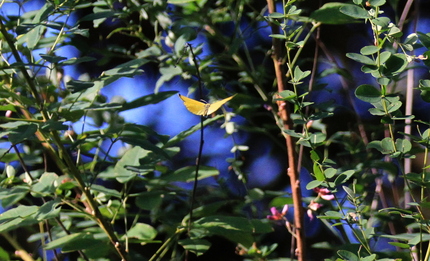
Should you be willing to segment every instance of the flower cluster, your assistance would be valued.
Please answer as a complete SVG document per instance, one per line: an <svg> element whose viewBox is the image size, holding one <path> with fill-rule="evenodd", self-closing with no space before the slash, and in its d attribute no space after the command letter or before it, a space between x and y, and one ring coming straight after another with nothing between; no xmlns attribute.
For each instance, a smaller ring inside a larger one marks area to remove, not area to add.
<svg viewBox="0 0 430 261"><path fill-rule="evenodd" d="M313 211L314 212L315 212L324 205L319 203L318 204L317 199L320 198L329 201L334 199L336 197L326 188L314 188L314 191L319 194L318 195L315 200L312 200L308 206L307 214L311 221L314 217ZM272 214L267 216L267 219L276 221L285 220L287 228L290 225L285 216L287 216L286 215L288 211L288 205L284 205L284 206L281 212L280 212L275 208L277 207L273 207L270 209L271 213Z"/></svg>

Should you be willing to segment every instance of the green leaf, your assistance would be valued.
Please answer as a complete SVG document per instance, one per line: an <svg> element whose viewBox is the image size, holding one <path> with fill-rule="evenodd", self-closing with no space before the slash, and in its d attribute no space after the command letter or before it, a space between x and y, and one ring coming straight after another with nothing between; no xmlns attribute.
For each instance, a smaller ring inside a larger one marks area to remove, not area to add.
<svg viewBox="0 0 430 261"><path fill-rule="evenodd" d="M9 220L0 224L0 233L2 233L22 227L29 226L38 223L38 221L34 219L30 218L26 219L20 218L14 218L16 219Z"/></svg>
<svg viewBox="0 0 430 261"><path fill-rule="evenodd" d="M194 167L196 166L188 166L190 167L185 167L177 170L172 174L163 177L163 180L167 182L189 182L194 181L196 168ZM212 167L204 166L200 166L198 180L199 180L210 177L219 175L219 173L218 169Z"/></svg>
<svg viewBox="0 0 430 261"><path fill-rule="evenodd" d="M338 177L334 180L335 186L339 186L339 185L343 184L353 176L355 172L354 170L348 170L338 175Z"/></svg>
<svg viewBox="0 0 430 261"><path fill-rule="evenodd" d="M44 220L53 218L58 216L61 210L56 207L60 204L60 199L47 202L40 207L34 206L24 206L22 205L15 208L9 210L0 215L0 221L4 221L0 223L0 233L15 229L32 225Z"/></svg>
<svg viewBox="0 0 430 261"><path fill-rule="evenodd" d="M389 30L388 35L392 37L396 37L398 38L403 36L403 33L400 28L399 28L395 26L391 26Z"/></svg>
<svg viewBox="0 0 430 261"><path fill-rule="evenodd" d="M289 135L296 138L303 138L303 134L295 132L294 130L284 129L283 131Z"/></svg>
<svg viewBox="0 0 430 261"><path fill-rule="evenodd" d="M311 149L310 154L312 161L318 162L321 158L316 150L312 150Z"/></svg>
<svg viewBox="0 0 430 261"><path fill-rule="evenodd" d="M327 168L324 172L325 177L327 178L331 178L335 176L337 172L337 170L333 168Z"/></svg>
<svg viewBox="0 0 430 261"><path fill-rule="evenodd" d="M169 140L164 146L164 147L168 147L173 145L183 140L190 135L199 130L200 130L201 124L199 123L180 133ZM217 121L221 118L225 116L221 114L218 115L214 116L216 117L206 119L203 123L203 126L206 126L212 123Z"/></svg>
<svg viewBox="0 0 430 261"><path fill-rule="evenodd" d="M92 104L84 109L87 111L96 111L113 110L117 110L122 107L122 103L119 103L114 102L110 103L102 103Z"/></svg>
<svg viewBox="0 0 430 261"><path fill-rule="evenodd" d="M386 0L369 0L369 2L370 6L374 7L378 7L384 5L386 2Z"/></svg>
<svg viewBox="0 0 430 261"><path fill-rule="evenodd" d="M419 82L419 88L422 89L426 90L430 90L430 80L426 79L420 79Z"/></svg>
<svg viewBox="0 0 430 261"><path fill-rule="evenodd" d="M18 185L11 188L0 188L0 197L1 203L3 207L8 207L16 203L20 200L24 198L30 191L30 187L23 185Z"/></svg>
<svg viewBox="0 0 430 261"><path fill-rule="evenodd" d="M388 138L385 138L381 141L372 141L367 145L367 149L369 149L373 148L379 151L384 154L389 154L394 152L394 148L392 144L391 139L391 138L386 137Z"/></svg>
<svg viewBox="0 0 430 261"><path fill-rule="evenodd" d="M285 205L289 204L293 204L293 201L291 197L280 196L282 197L277 197L272 200L269 205L270 206L279 207L283 207Z"/></svg>
<svg viewBox="0 0 430 261"><path fill-rule="evenodd" d="M121 109L118 111L124 111L144 106L151 104L156 104L178 93L177 91L168 91L164 92L160 92L140 97L130 102L127 102L123 104Z"/></svg>
<svg viewBox="0 0 430 261"><path fill-rule="evenodd" d="M91 190L105 194L105 195L110 197L121 198L121 193L114 189L110 189L106 187L100 185L96 185L94 183L91 187Z"/></svg>
<svg viewBox="0 0 430 261"><path fill-rule="evenodd" d="M35 197L44 197L51 194L52 195L55 191L54 181L55 183L58 179L58 175L54 173L50 172L46 172L39 178L38 182L33 185L32 190L32 195Z"/></svg>
<svg viewBox="0 0 430 261"><path fill-rule="evenodd" d="M378 78L377 81L380 85L386 85L390 84L390 79L385 77L380 77L382 78Z"/></svg>
<svg viewBox="0 0 430 261"><path fill-rule="evenodd" d="M415 233L415 237L409 240L408 243L409 244L414 246L420 243L425 242L430 240L430 236L429 234Z"/></svg>
<svg viewBox="0 0 430 261"><path fill-rule="evenodd" d="M85 90L94 86L94 82L84 81L75 80L71 80L66 83L66 88L73 93L78 92Z"/></svg>
<svg viewBox="0 0 430 261"><path fill-rule="evenodd" d="M116 178L120 183L124 183L130 180L136 176L136 173L125 168L127 166L137 166L140 164L139 161L140 159L145 157L148 156L149 151L146 150L140 147L137 146L127 151L117 163L114 168L114 173Z"/></svg>
<svg viewBox="0 0 430 261"><path fill-rule="evenodd" d="M363 55L371 55L377 53L381 48L377 46L371 45L370 46L366 46L362 48L361 47L360 53Z"/></svg>
<svg viewBox="0 0 430 261"><path fill-rule="evenodd" d="M371 17L367 10L365 10L365 9L355 5L350 4L348 5L343 6L340 8L340 12L344 14L353 18L360 19L366 19L371 18Z"/></svg>
<svg viewBox="0 0 430 261"><path fill-rule="evenodd" d="M316 162L314 162L313 167L313 173L315 177L318 181L324 181L325 179L325 177L321 169L319 164Z"/></svg>
<svg viewBox="0 0 430 261"><path fill-rule="evenodd" d="M355 92L355 95L357 98L366 102L373 103L379 102L381 99L381 93L379 90L372 86L367 84L363 84L358 87Z"/></svg>
<svg viewBox="0 0 430 261"><path fill-rule="evenodd" d="M260 220L254 219L250 219L241 217L219 216L208 216L195 221L193 226L192 231L196 229L202 229L206 230L209 234L207 235L218 235L236 243L239 243L248 248L252 246L255 241L255 235L258 234L267 233L272 231L272 227L269 223L265 223Z"/></svg>
<svg viewBox="0 0 430 261"><path fill-rule="evenodd" d="M385 111L381 108L379 108L383 106L377 106L377 108L370 108L368 111L373 115L378 116L382 116L386 115ZM382 120L381 121L382 123Z"/></svg>
<svg viewBox="0 0 430 261"><path fill-rule="evenodd" d="M387 77L392 77L404 72L404 71L408 65L408 61L406 56L407 55L403 54L398 53L400 54L394 54L390 55L389 59L385 62L385 65L382 71L383 75Z"/></svg>
<svg viewBox="0 0 430 261"><path fill-rule="evenodd" d="M18 111L15 109L15 106L11 104L7 104L9 105L0 105L0 111L6 111L10 110L10 111L14 112Z"/></svg>
<svg viewBox="0 0 430 261"><path fill-rule="evenodd" d="M430 33L425 34L421 32L417 32L418 38L420 40L421 44L422 44L428 49L430 49Z"/></svg>
<svg viewBox="0 0 430 261"><path fill-rule="evenodd" d="M397 242L388 242L388 244L393 245L393 246L405 249L409 249L412 247L408 244Z"/></svg>
<svg viewBox="0 0 430 261"><path fill-rule="evenodd" d="M306 185L306 189L309 190L311 190L315 188L320 186L323 182L323 181L318 180L314 180L310 182Z"/></svg>
<svg viewBox="0 0 430 261"><path fill-rule="evenodd" d="M180 57L184 54L188 43L193 40L197 37L197 33L196 32L192 27L186 27L182 27L182 28L176 32L176 36L180 36L175 39L174 47L175 53L179 57ZM159 87L158 84L156 89L155 87L155 92L158 92ZM183 72L181 68L179 71L178 69L179 74ZM166 78L165 79L167 82Z"/></svg>
<svg viewBox="0 0 430 261"><path fill-rule="evenodd" d="M411 151L412 147L412 145L410 141L406 139L397 139L396 142L396 149L401 152L405 154Z"/></svg>
<svg viewBox="0 0 430 261"><path fill-rule="evenodd" d="M335 219L333 220L343 219L343 218L342 214L336 211L327 211L323 214L326 216L319 216L319 218L324 219Z"/></svg>
<svg viewBox="0 0 430 261"><path fill-rule="evenodd" d="M284 100L293 101L297 96L293 91L287 90L285 90L279 93L279 94Z"/></svg>
<svg viewBox="0 0 430 261"><path fill-rule="evenodd" d="M61 199L57 198L56 199L48 201L39 208L37 213L35 213L34 217L37 221L41 221L51 219L59 216L61 209L61 207L57 207L61 204Z"/></svg>
<svg viewBox="0 0 430 261"><path fill-rule="evenodd" d="M317 10L313 12L309 17L313 19L324 24L344 24L353 23L357 21L353 18L341 12L340 9L345 6L354 6L354 5L335 2L333 3L327 3L325 4Z"/></svg>
<svg viewBox="0 0 430 261"><path fill-rule="evenodd" d="M53 63L57 63L63 60L67 59L68 58L64 57L53 55L40 54L40 56L48 62Z"/></svg>
<svg viewBox="0 0 430 261"><path fill-rule="evenodd" d="M270 18L285 18L285 15L281 13L275 12L271 13L267 16Z"/></svg>
<svg viewBox="0 0 430 261"><path fill-rule="evenodd" d="M391 21L390 20L388 17L379 17L371 20L374 24L379 26L380 28L381 26L381 30L386 30L388 27Z"/></svg>
<svg viewBox="0 0 430 261"><path fill-rule="evenodd" d="M105 86L113 82L122 77L133 77L139 75L143 73L143 70L139 68L148 62L148 60L144 59L135 59L128 62L119 65L112 69L106 71L102 73L102 75L101 79L103 82L103 86Z"/></svg>
<svg viewBox="0 0 430 261"><path fill-rule="evenodd" d="M374 65L377 63L374 60L368 57L361 54L355 53L347 53L346 56L347 57L357 62L367 65Z"/></svg>
<svg viewBox="0 0 430 261"><path fill-rule="evenodd" d="M355 194L350 188L346 186L342 186L342 187L346 193L347 193L350 198L355 198Z"/></svg>
<svg viewBox="0 0 430 261"><path fill-rule="evenodd" d="M92 57L80 57L78 58L75 57L68 59L59 63L59 65L64 66L72 65L76 65L82 63L89 62L97 60L96 58Z"/></svg>
<svg viewBox="0 0 430 261"><path fill-rule="evenodd" d="M325 134L321 132L315 132L317 133L312 133L309 138L309 142L313 145L313 147L321 145L326 139L326 134Z"/></svg>
<svg viewBox="0 0 430 261"><path fill-rule="evenodd" d="M296 66L294 70L294 76L293 81L297 83L298 83L303 79L310 75L311 73L311 71L309 70L303 72L299 67L300 66Z"/></svg>
<svg viewBox="0 0 430 261"><path fill-rule="evenodd" d="M64 122L52 120L51 119L41 124L40 128L41 130L50 132L53 131L61 131L68 130L69 127L65 125L64 126Z"/></svg>
<svg viewBox="0 0 430 261"><path fill-rule="evenodd" d="M23 218L29 217L30 216L34 214L38 211L38 207L36 206L28 206L20 205L20 206L13 208L4 212L0 215L0 221L2 221L14 219L18 217Z"/></svg>
<svg viewBox="0 0 430 261"><path fill-rule="evenodd" d="M373 254L365 257L361 257L360 260L361 261L373 261L377 260L377 255L375 254Z"/></svg>
<svg viewBox="0 0 430 261"><path fill-rule="evenodd" d="M135 202L138 207L145 210L155 210L159 208L165 195L162 191L147 191L149 192L144 192L139 194L136 198Z"/></svg>
<svg viewBox="0 0 430 261"><path fill-rule="evenodd" d="M391 138L387 137L382 140L381 141L381 145L382 151L387 152L394 152L394 147L393 140Z"/></svg>
<svg viewBox="0 0 430 261"><path fill-rule="evenodd" d="M157 235L157 230L155 229L151 226L147 224L143 223L137 223L129 230L128 230L127 234L122 237L123 241L127 237L138 241L136 242L140 242L138 243L152 241Z"/></svg>
<svg viewBox="0 0 430 261"><path fill-rule="evenodd" d="M346 259L344 260L353 261L360 261L360 259L354 254L348 251L344 250L339 250L337 253L340 257Z"/></svg>
<svg viewBox="0 0 430 261"><path fill-rule="evenodd" d="M64 118L64 120L68 121L75 122L79 120L84 116L85 112L84 110L72 110L61 108L60 107L59 115ZM69 107L70 109L70 106L66 106Z"/></svg>
<svg viewBox="0 0 430 261"><path fill-rule="evenodd" d="M14 128L9 131L9 141L14 144L20 143L21 142L25 140L33 139L34 135L38 128L37 124L31 123L24 123L24 124L17 126L19 127Z"/></svg>
<svg viewBox="0 0 430 261"><path fill-rule="evenodd" d="M280 39L287 40L287 36L286 36L282 34L270 34L269 37L276 38L276 39Z"/></svg>
<svg viewBox="0 0 430 261"><path fill-rule="evenodd" d="M193 253L197 256L199 256L203 254L210 248L211 244L209 241L202 239L182 239L184 240L179 240L178 243L184 247L184 249L189 251Z"/></svg>
<svg viewBox="0 0 430 261"><path fill-rule="evenodd" d="M98 235L92 233L86 232L80 233L74 233L54 240L45 245L45 249L51 250L49 249L61 248L63 252L82 250L88 249L100 244L103 244L107 239L107 235L103 233Z"/></svg>
<svg viewBox="0 0 430 261"><path fill-rule="evenodd" d="M398 241L404 241L406 242L414 238L416 235L409 233L398 233L400 234L392 235L385 235L383 234L379 235L380 237L389 238ZM404 213L403 211L402 213Z"/></svg>
<svg viewBox="0 0 430 261"><path fill-rule="evenodd" d="M152 140L158 139L163 144L167 142L167 136L158 135L155 131L148 127L143 125L133 124L125 124L122 126L118 126L118 129L113 128L109 130L109 133L116 133L116 131L121 132L119 138L122 141L129 144L134 146L138 146L142 148L152 152L157 158L162 159L170 159L169 155L164 149L160 148L161 144L156 146ZM147 137L151 136L151 140Z"/></svg>
<svg viewBox="0 0 430 261"><path fill-rule="evenodd" d="M182 67L176 66L171 65L169 66L160 68L161 77L158 78L154 91L155 92L157 93L159 89L164 83L169 81L174 78L174 77L182 74L183 72L181 68Z"/></svg>
<svg viewBox="0 0 430 261"><path fill-rule="evenodd" d="M168 0L167 2L170 4L176 5L189 3L194 2L196 2L196 0Z"/></svg>
<svg viewBox="0 0 430 261"><path fill-rule="evenodd" d="M0 260L5 261L9 261L11 260L8 252L1 247L0 248Z"/></svg>
<svg viewBox="0 0 430 261"><path fill-rule="evenodd" d="M42 25L37 25L26 34L24 36L20 41L24 41L28 44L28 48L33 51L36 47L45 31L46 27Z"/></svg>

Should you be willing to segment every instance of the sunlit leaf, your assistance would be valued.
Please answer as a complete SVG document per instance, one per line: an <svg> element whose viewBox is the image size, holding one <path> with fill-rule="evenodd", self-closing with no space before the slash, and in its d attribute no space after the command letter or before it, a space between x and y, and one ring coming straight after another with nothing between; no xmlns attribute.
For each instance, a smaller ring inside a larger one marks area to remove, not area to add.
<svg viewBox="0 0 430 261"><path fill-rule="evenodd" d="M142 242L149 241L153 240L157 235L157 230L155 229L151 226L147 224L143 223L136 223L133 227L129 229L126 236L130 238L138 240L138 242ZM125 238L125 235L122 237Z"/></svg>

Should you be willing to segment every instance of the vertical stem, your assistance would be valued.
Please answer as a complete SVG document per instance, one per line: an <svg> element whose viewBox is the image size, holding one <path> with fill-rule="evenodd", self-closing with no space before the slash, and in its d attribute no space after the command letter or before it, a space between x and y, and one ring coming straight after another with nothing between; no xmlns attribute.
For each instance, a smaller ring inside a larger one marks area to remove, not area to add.
<svg viewBox="0 0 430 261"><path fill-rule="evenodd" d="M187 233L190 234L192 223L194 204L197 190L200 165L201 161L204 142L204 116L200 116L200 139L198 155L196 161L196 165L194 181L192 192L190 200L190 207ZM203 86L200 74L199 67L196 57L190 44L188 46L192 55L195 68L196 68L196 72L198 80L199 92L200 98L204 97L203 96ZM185 260L187 261L189 257L189 250L186 250L185 255Z"/></svg>
<svg viewBox="0 0 430 261"><path fill-rule="evenodd" d="M288 163L289 167L287 173L289 177L291 185L293 198L294 214L295 238L297 242L296 254L299 261L305 261L305 242L304 219L304 210L302 202L302 197L299 174L297 167L297 162L295 150L295 143L293 139L290 135L285 135L287 151ZM280 92L287 89L285 81L285 67L282 61L282 50L281 48L282 44L280 40L276 38L272 38L273 52L272 57L276 74L278 90ZM284 129L289 130L293 129L293 123L290 114L290 108L282 101L278 101L279 113ZM269 13L276 12L275 4L273 0L267 0ZM276 24L271 24L272 34L279 34L279 28Z"/></svg>

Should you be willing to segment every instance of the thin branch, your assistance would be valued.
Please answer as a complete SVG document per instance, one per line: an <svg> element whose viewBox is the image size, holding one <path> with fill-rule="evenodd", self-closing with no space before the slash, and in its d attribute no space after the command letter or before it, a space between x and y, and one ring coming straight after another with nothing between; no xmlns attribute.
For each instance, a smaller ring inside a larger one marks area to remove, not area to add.
<svg viewBox="0 0 430 261"><path fill-rule="evenodd" d="M204 142L204 116L200 116L200 141L197 159L196 160L196 165L194 181L192 193L190 200L190 207L187 233L190 234L192 223L193 211L195 199L197 191L199 171L201 162L203 148ZM201 79L200 72L197 60L192 48L191 44L187 44L193 58L193 62L196 69L197 78L198 78L199 95L202 100L203 96L203 85ZM185 260L188 260L189 255L189 251L187 249L185 255Z"/></svg>

